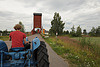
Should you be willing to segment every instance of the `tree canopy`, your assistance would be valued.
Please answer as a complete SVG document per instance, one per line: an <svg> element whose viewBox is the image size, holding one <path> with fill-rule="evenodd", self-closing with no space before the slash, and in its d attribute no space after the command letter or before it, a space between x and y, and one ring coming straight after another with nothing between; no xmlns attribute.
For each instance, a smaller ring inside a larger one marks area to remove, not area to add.
<svg viewBox="0 0 100 67"><path fill-rule="evenodd" d="M70 33L72 36L76 36L75 31L74 24L73 27L71 29Z"/></svg>
<svg viewBox="0 0 100 67"><path fill-rule="evenodd" d="M50 34L56 34L57 31L58 34L62 34L63 32L64 27L65 23L64 24L62 20L61 22L61 15L60 17L59 13L55 12L54 15L53 20L51 22L51 29L49 31Z"/></svg>
<svg viewBox="0 0 100 67"><path fill-rule="evenodd" d="M96 36L95 35L96 30L93 26L90 32L91 37L92 36Z"/></svg>
<svg viewBox="0 0 100 67"><path fill-rule="evenodd" d="M24 26L20 20L19 23L22 27L20 31L23 32L25 32L25 30Z"/></svg>
<svg viewBox="0 0 100 67"><path fill-rule="evenodd" d="M76 36L81 36L82 32L80 26L80 25L77 27Z"/></svg>
<svg viewBox="0 0 100 67"><path fill-rule="evenodd" d="M84 29L83 32L84 35L87 35L86 29Z"/></svg>
<svg viewBox="0 0 100 67"><path fill-rule="evenodd" d="M99 25L97 29L96 27L96 36L100 36L100 27Z"/></svg>
<svg viewBox="0 0 100 67"><path fill-rule="evenodd" d="M78 26L76 31L75 32L74 24L72 28L71 27L70 35L76 37L77 36L78 37L79 36L80 37L82 33L80 26L81 25Z"/></svg>
<svg viewBox="0 0 100 67"><path fill-rule="evenodd" d="M100 26L96 27L98 28L92 27L92 28L90 32L90 35L93 36L100 36Z"/></svg>

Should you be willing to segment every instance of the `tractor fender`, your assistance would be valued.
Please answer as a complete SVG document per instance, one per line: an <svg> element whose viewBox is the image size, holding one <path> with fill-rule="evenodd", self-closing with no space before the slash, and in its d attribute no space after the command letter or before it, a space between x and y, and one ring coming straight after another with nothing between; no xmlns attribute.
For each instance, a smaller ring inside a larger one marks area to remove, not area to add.
<svg viewBox="0 0 100 67"><path fill-rule="evenodd" d="M40 45L40 41L38 37L35 37L32 41L32 51L33 51L39 47Z"/></svg>
<svg viewBox="0 0 100 67"><path fill-rule="evenodd" d="M1 40L0 41L0 62L1 60L1 52L3 51L8 52L8 48L5 42ZM5 57L4 55L3 60L6 59L6 55Z"/></svg>
<svg viewBox="0 0 100 67"><path fill-rule="evenodd" d="M1 50L7 52L8 52L8 48L5 42L1 40L0 41L0 52Z"/></svg>

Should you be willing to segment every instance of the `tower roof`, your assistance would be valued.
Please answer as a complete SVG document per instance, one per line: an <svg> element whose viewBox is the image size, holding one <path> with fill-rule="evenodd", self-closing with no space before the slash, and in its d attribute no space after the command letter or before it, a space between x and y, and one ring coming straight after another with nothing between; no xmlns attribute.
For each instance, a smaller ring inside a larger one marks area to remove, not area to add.
<svg viewBox="0 0 100 67"><path fill-rule="evenodd" d="M42 13L33 13L34 16L42 16Z"/></svg>

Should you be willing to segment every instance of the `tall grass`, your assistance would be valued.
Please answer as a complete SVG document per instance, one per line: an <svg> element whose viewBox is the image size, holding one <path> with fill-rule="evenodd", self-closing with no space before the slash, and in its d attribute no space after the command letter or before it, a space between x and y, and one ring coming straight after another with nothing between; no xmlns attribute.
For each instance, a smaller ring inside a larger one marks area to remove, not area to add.
<svg viewBox="0 0 100 67"><path fill-rule="evenodd" d="M6 41L9 40L9 36L0 36L0 40Z"/></svg>
<svg viewBox="0 0 100 67"><path fill-rule="evenodd" d="M100 46L96 44L98 43L94 42L93 44L92 40L93 41L91 37L86 38L88 37L81 37L83 38L79 38L80 44L80 46L81 44L83 48L84 47L88 50L92 51L95 55L100 56Z"/></svg>
<svg viewBox="0 0 100 67"><path fill-rule="evenodd" d="M71 64L70 67L100 67L100 54L99 56L100 52L99 50L100 48L95 45L94 47L93 44L91 46L91 41L90 37L87 41L86 38L84 38L80 39L80 44L79 42L80 46L80 47L75 45L73 42L73 44L68 42L64 42L63 40L59 39L55 40L57 39L55 37L52 37L45 39L47 43L51 46L56 53L61 56L67 60L68 60L69 64Z"/></svg>

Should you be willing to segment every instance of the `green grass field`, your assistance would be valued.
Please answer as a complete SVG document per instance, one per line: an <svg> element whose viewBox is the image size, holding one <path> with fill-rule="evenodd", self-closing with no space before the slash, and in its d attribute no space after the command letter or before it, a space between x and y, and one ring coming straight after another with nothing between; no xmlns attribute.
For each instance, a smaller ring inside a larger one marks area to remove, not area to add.
<svg viewBox="0 0 100 67"><path fill-rule="evenodd" d="M0 40L6 41L9 40L9 36L0 36Z"/></svg>
<svg viewBox="0 0 100 67"><path fill-rule="evenodd" d="M86 40L90 40L92 44L95 44L100 45L100 37L86 37ZM74 39L79 41L83 38L81 37L74 37L71 39Z"/></svg>

